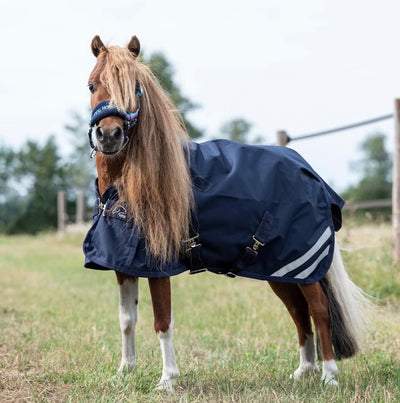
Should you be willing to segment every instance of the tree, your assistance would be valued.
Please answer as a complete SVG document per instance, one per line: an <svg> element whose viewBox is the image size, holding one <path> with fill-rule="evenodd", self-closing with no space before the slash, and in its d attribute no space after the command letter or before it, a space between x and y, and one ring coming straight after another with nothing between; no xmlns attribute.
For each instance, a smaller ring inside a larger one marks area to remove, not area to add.
<svg viewBox="0 0 400 403"><path fill-rule="evenodd" d="M263 138L260 136L253 137L251 134L252 123L249 122L242 118L237 118L229 121L224 124L223 125L220 130L223 137L238 142L252 144L259 144L263 142Z"/></svg>
<svg viewBox="0 0 400 403"><path fill-rule="evenodd" d="M391 173L392 164L391 157L385 146L385 135L380 132L370 136L361 144L360 149L365 156L359 161L352 165L362 173L362 178L357 185L349 187L343 195L346 200L359 201L390 198L392 186L391 178L392 172Z"/></svg>
<svg viewBox="0 0 400 403"><path fill-rule="evenodd" d="M10 183L12 178L13 168L15 161L15 154L12 149L5 146L1 146L0 149L0 203L5 201L9 193L12 192L12 187L10 187Z"/></svg>
<svg viewBox="0 0 400 403"><path fill-rule="evenodd" d="M57 191L65 187L65 172L62 166L55 141L53 136L50 136L42 148L37 142L30 140L17 152L13 152L12 162L9 166L9 177L20 187L13 186L14 191L9 193L0 203L0 230L9 233L36 233L40 231L56 227L57 221L57 212L56 205ZM4 161L10 161L10 157L6 158L0 165L4 166Z"/></svg>
<svg viewBox="0 0 400 403"><path fill-rule="evenodd" d="M0 148L0 232L7 232L15 223L18 211L21 209L22 200L18 192L14 187L15 183L14 175L16 159L16 153L10 148L2 145Z"/></svg>
<svg viewBox="0 0 400 403"><path fill-rule="evenodd" d="M65 125L65 129L68 133L68 138L74 150L68 155L68 162L66 167L68 174L69 187L84 190L92 183L95 177L95 164L89 157L90 151L87 133L88 131L88 126L89 116L85 117L74 111L71 115L71 121Z"/></svg>
<svg viewBox="0 0 400 403"><path fill-rule="evenodd" d="M173 68L166 58L162 53L156 52L151 55L149 59L144 59L144 61L149 67L161 85L167 93L169 93L177 108L182 115L187 131L191 138L200 138L204 133L188 120L187 116L190 111L194 110L199 107L182 94L181 91L173 79L175 72Z"/></svg>
<svg viewBox="0 0 400 403"><path fill-rule="evenodd" d="M92 195L93 183L96 176L96 167L93 159L89 158L90 152L87 133L88 129L89 114L86 118L74 111L71 116L71 122L65 125L65 129L68 133L68 137L74 150L67 156L67 161L65 164L67 187L71 191L67 193L67 211L76 216L78 222L85 219L85 214L88 209L87 204L87 194ZM86 189L90 189L89 193ZM79 209L79 204L82 209Z"/></svg>
<svg viewBox="0 0 400 403"><path fill-rule="evenodd" d="M66 193L67 205L67 215L74 216L76 223L82 223L87 215L88 210L92 209L88 205L88 194L90 197L93 193L93 183L96 176L96 172L94 160L89 157L90 151L87 133L88 129L88 121L90 120L89 109L88 111L87 118L76 112L71 113L71 121L67 123L64 127L68 134L68 138L73 150L67 157L65 165L67 188L70 190ZM87 192L88 188L91 191Z"/></svg>
<svg viewBox="0 0 400 403"><path fill-rule="evenodd" d="M248 136L251 128L252 124L241 118L237 119L234 119L224 124L221 128L221 133L226 137L234 141L244 143L249 142Z"/></svg>

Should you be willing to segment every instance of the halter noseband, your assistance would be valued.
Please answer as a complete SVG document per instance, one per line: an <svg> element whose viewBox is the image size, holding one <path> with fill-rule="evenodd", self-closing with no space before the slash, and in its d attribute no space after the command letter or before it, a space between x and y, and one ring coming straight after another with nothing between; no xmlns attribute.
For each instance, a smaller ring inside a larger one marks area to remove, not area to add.
<svg viewBox="0 0 400 403"><path fill-rule="evenodd" d="M89 139L89 143L92 149L90 156L93 158L98 148L93 144L92 133L93 127L97 125L101 120L107 117L114 116L121 117L124 121L124 146L128 143L129 139L127 135L128 131L133 127L134 127L137 122L140 109L140 100L143 91L142 87L137 89L138 99L138 107L134 113L129 113L121 109L114 105L110 105L110 101L108 100L103 101L97 104L92 111L89 127L88 135Z"/></svg>

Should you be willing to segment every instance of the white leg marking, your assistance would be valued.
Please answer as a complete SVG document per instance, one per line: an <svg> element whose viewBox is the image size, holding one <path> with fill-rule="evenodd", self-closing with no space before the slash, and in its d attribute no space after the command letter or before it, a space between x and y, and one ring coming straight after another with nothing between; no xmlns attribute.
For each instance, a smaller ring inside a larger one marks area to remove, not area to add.
<svg viewBox="0 0 400 403"><path fill-rule="evenodd" d="M173 344L173 331L174 321L172 315L171 323L169 329L165 332L161 332L161 331L157 333L160 343L162 355L163 365L162 375L161 379L156 388L158 390L165 390L169 392L173 392L173 387L175 383L176 378L180 375L176 362L175 354Z"/></svg>
<svg viewBox="0 0 400 403"><path fill-rule="evenodd" d="M119 318L122 340L122 354L121 363L119 369L120 372L126 370L130 371L136 365L135 344L135 330L138 314L138 278L134 281L130 280L125 280L119 287Z"/></svg>
<svg viewBox="0 0 400 403"><path fill-rule="evenodd" d="M296 371L294 372L293 377L294 379L298 379L306 374L313 373L320 371L316 362L316 353L315 348L314 339L312 334L306 336L306 340L304 346L299 347L300 364Z"/></svg>
<svg viewBox="0 0 400 403"><path fill-rule="evenodd" d="M323 370L321 379L324 383L324 385L329 386L338 386L338 382L334 379L338 374L338 369L334 359L332 359L327 361L323 361Z"/></svg>

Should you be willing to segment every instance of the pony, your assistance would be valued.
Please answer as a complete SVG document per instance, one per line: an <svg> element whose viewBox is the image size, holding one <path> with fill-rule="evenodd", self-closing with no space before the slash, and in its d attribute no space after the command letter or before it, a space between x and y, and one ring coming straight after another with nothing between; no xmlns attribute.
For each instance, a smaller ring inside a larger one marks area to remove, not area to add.
<svg viewBox="0 0 400 403"><path fill-rule="evenodd" d="M115 271L119 290L119 320L122 337L122 355L119 371L130 371L136 365L135 330L137 319L139 277L147 277L154 311L154 327L160 343L163 363L162 376L156 388L172 391L179 374L173 344L174 319L171 307L171 290L170 277L190 269L191 274L208 270L231 277L242 276L266 280L287 309L297 329L300 363L292 376L295 380L319 370L311 318L317 330L322 358L322 380L325 385L338 385L336 359L351 357L359 351L364 333L368 328L369 297L348 277L333 233L340 228L343 202L297 153L287 148L274 146L249 146L227 141L214 141L198 144L191 141L186 132L181 116L148 67L140 59L140 42L136 36L132 37L126 47L106 46L97 35L91 42L91 50L97 61L88 81L92 114L90 123L89 138L98 173L96 184L97 199L93 224L84 242L85 267ZM268 211L264 212L264 198L269 200ZM235 198L230 192L237 187ZM209 237L220 238L211 242ZM291 227L296 220L297 228Z"/></svg>

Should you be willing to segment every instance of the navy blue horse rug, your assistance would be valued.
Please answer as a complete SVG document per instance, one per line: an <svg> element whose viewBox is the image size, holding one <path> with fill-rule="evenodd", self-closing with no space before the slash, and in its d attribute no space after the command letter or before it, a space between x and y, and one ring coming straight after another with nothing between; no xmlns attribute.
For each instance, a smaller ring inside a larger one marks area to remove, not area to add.
<svg viewBox="0 0 400 403"><path fill-rule="evenodd" d="M224 140L217 140L199 144L191 143L189 147L190 169L196 208L193 218L193 236L187 243L187 255L176 261L169 262L161 266L146 254L145 243L138 230L128 218L124 208L118 201L117 191L110 186L100 198L96 182L97 201L92 226L84 241L85 267L94 269L113 270L137 277L169 277L189 270L193 273L206 269L214 273L248 277L262 280L306 284L314 283L323 277L331 265L335 238L333 233L341 228L341 212L344 202L319 176L301 156L289 148L272 146L251 146Z"/></svg>

